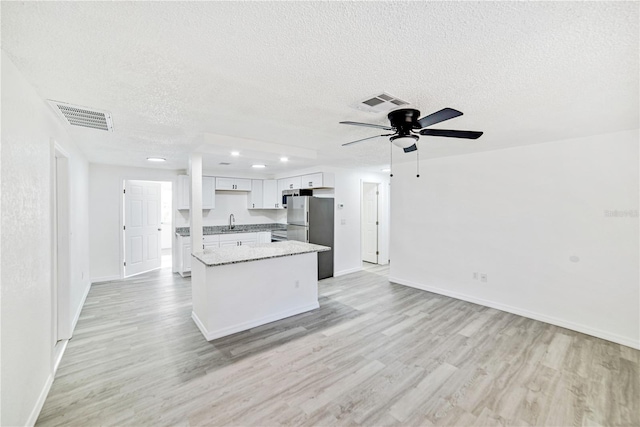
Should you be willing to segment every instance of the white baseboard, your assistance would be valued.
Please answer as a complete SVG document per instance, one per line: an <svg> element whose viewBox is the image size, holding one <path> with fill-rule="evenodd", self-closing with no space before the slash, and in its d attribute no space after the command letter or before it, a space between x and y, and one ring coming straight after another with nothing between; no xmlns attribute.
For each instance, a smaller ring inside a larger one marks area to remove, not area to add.
<svg viewBox="0 0 640 427"><path fill-rule="evenodd" d="M362 266L359 267L345 270L344 270L334 273L334 277L337 277L353 273L357 272L362 271Z"/></svg>
<svg viewBox="0 0 640 427"><path fill-rule="evenodd" d="M80 316L81 312L86 301L86 299L91 288L91 282L88 282L86 288L80 303L73 318L71 328L71 336L72 336Z"/></svg>
<svg viewBox="0 0 640 427"><path fill-rule="evenodd" d="M54 374L50 374L47 379L35 404L34 408L33 408L25 425L30 427L34 426L36 422L44 404L47 396L53 383Z"/></svg>
<svg viewBox="0 0 640 427"><path fill-rule="evenodd" d="M253 328L259 326L309 311L319 308L319 303L315 301L315 303L276 313L264 317L241 323L232 326L211 331L207 329L198 317L196 313L192 311L192 318L199 329L206 339L209 341Z"/></svg>
<svg viewBox="0 0 640 427"><path fill-rule="evenodd" d="M603 339L640 350L640 340L636 340L613 333L597 329L581 324L512 306L492 301L479 298L465 294L436 287L422 284L394 277L389 277L389 281L395 283L438 294L500 310L568 329Z"/></svg>
<svg viewBox="0 0 640 427"><path fill-rule="evenodd" d="M94 278L91 279L91 283L93 284L105 282L110 281L119 280L121 279L120 275L112 275L110 276L105 276Z"/></svg>

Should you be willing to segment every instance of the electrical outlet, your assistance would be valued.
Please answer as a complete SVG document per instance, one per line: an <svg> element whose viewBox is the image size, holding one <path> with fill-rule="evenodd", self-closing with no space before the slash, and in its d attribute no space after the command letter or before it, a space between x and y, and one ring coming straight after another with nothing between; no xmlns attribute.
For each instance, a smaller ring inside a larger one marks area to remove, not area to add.
<svg viewBox="0 0 640 427"><path fill-rule="evenodd" d="M346 225L346 219L341 219L341 225Z"/></svg>
<svg viewBox="0 0 640 427"><path fill-rule="evenodd" d="M473 278L474 280L478 280L478 272L474 272L473 274Z"/></svg>
<svg viewBox="0 0 640 427"><path fill-rule="evenodd" d="M296 280L295 283L295 288L299 288L299 280Z"/></svg>
<svg viewBox="0 0 640 427"><path fill-rule="evenodd" d="M487 273L481 273L480 276L480 281L483 282L487 282L488 280Z"/></svg>

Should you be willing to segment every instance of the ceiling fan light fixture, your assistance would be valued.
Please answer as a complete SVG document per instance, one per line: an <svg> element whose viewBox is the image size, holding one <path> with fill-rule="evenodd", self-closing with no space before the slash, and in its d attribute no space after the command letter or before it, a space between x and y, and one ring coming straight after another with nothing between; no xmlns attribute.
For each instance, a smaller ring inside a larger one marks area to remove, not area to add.
<svg viewBox="0 0 640 427"><path fill-rule="evenodd" d="M398 135L390 137L390 141L395 145L401 148L407 148L413 146L418 141L419 137L415 135Z"/></svg>

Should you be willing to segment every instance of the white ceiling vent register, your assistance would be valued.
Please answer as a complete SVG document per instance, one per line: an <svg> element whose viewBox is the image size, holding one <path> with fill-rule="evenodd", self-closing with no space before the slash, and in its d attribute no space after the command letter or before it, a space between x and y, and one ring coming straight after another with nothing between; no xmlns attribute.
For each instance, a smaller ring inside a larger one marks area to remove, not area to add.
<svg viewBox="0 0 640 427"><path fill-rule="evenodd" d="M107 112L89 108L51 100L47 100L60 117L72 125L108 131L113 131L112 119L110 113Z"/></svg>
<svg viewBox="0 0 640 427"><path fill-rule="evenodd" d="M376 113L388 112L400 106L408 105L408 102L383 92L383 93L368 97L354 105L355 108L364 111Z"/></svg>

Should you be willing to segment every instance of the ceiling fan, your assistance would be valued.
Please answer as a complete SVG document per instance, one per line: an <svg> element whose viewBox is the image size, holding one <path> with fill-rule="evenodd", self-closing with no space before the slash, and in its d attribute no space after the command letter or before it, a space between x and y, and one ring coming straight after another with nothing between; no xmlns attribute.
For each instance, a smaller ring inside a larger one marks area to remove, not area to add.
<svg viewBox="0 0 640 427"><path fill-rule="evenodd" d="M424 135L471 139L478 139L484 132L473 131L432 129L426 129L427 127L462 115L463 113L451 108L446 108L421 118L419 110L410 108L402 108L389 112L388 117L391 126L388 126L348 121L339 122L343 124L376 128L388 131L393 131L393 133L378 135L342 144L344 146L375 138L389 136L390 140L393 144L402 148L406 154L417 150L418 135Z"/></svg>

